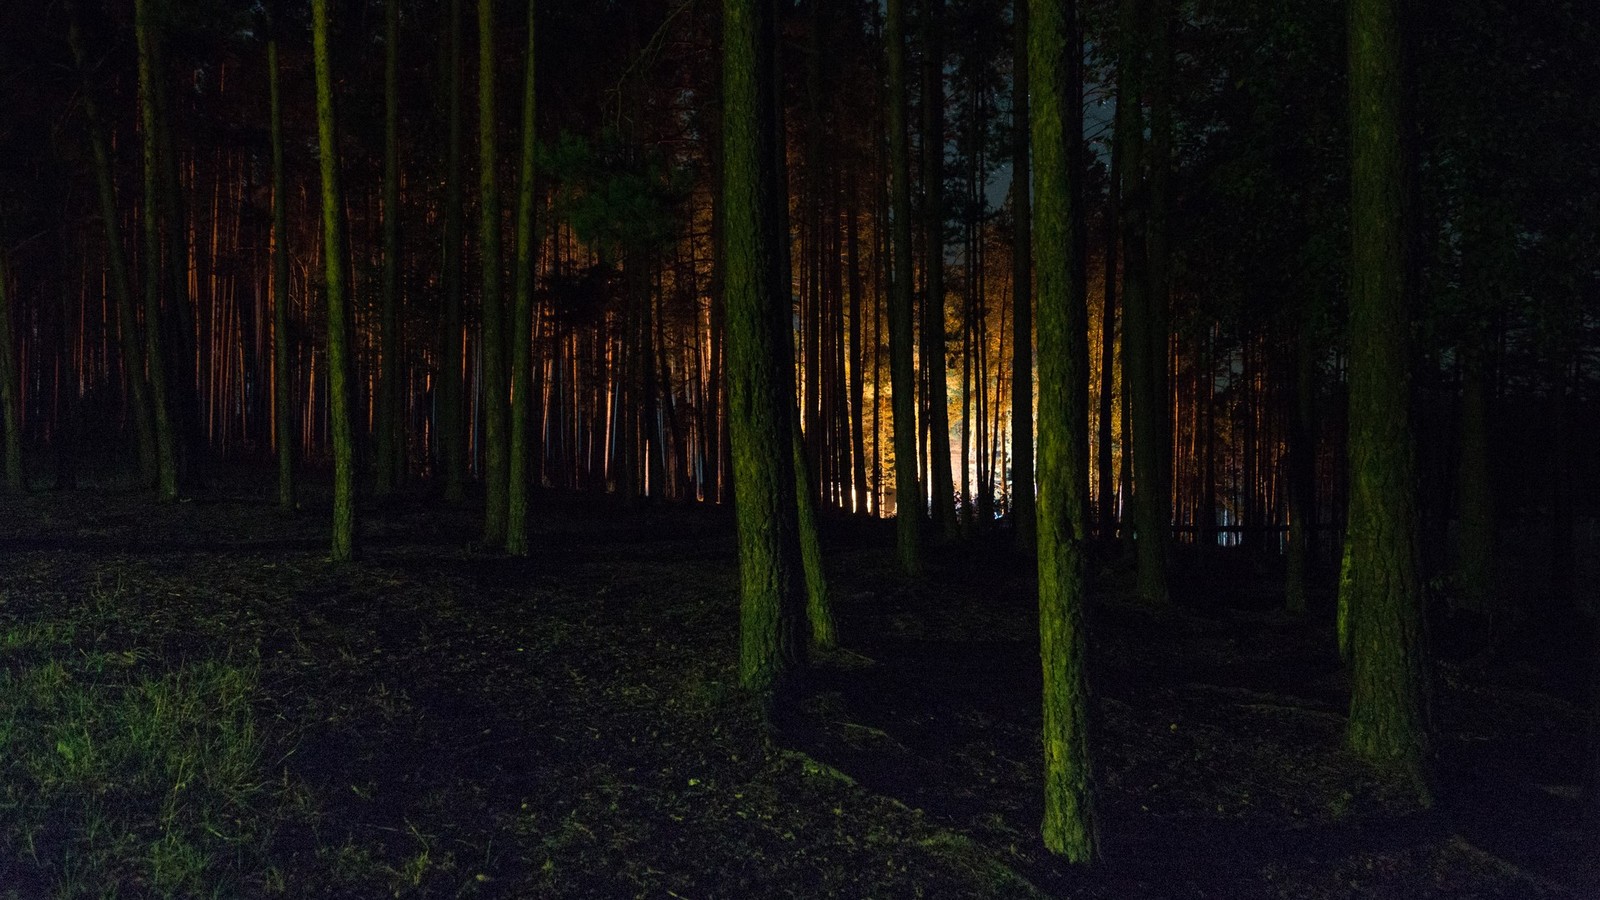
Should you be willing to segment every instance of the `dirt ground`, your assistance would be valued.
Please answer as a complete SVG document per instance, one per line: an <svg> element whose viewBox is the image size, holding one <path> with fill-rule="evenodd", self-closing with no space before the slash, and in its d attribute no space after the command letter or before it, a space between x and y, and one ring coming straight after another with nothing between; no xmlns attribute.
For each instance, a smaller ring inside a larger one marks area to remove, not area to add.
<svg viewBox="0 0 1600 900"><path fill-rule="evenodd" d="M625 511L604 498L549 495L538 499L532 558L513 560L478 548L479 513L408 495L364 510L361 561L339 568L326 561L326 499L289 518L274 512L265 487L226 491L163 507L138 494L89 491L0 499L0 629L109 606L114 622L81 638L156 670L203 658L251 659L260 669L253 714L264 743L251 839L217 870L222 895L360 897L1081 897L1085 898L1600 897L1600 854L1577 820L1583 722L1576 638L1512 632L1493 654L1443 640L1433 703L1440 802L1425 810L1341 749L1347 693L1327 615L1295 619L1278 611L1271 573L1233 558L1180 568L1181 611L1156 613L1126 602L1127 572L1107 563L1096 576L1090 633L1104 864L1085 872L1054 862L1040 843L1039 667L1031 575L995 535L939 551L927 578L910 584L892 569L892 525L830 521L823 537L843 649L819 658L792 708L768 726L736 687L736 582L731 517L719 510L665 505ZM0 897L50 893L62 865L46 852L0 862Z"/></svg>

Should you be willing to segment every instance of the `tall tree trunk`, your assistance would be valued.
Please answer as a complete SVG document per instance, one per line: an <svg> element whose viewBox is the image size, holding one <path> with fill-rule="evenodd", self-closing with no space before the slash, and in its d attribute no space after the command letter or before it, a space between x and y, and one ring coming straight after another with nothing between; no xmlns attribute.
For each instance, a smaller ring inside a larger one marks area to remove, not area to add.
<svg viewBox="0 0 1600 900"><path fill-rule="evenodd" d="M179 478L197 486L206 483L209 463L209 439L204 425L198 357L197 328L190 282L191 259L179 161L172 129L172 110L165 72L165 41L159 29L150 31L151 93L155 109L160 217L166 233L166 263L169 274L169 314L166 321L172 339L167 347L172 374L169 395L174 428L181 443L175 446Z"/></svg>
<svg viewBox="0 0 1600 900"><path fill-rule="evenodd" d="M951 457L946 366L946 323L944 269L944 209L943 198L944 160L944 57L942 43L943 0L924 0L923 21L923 134L924 226L926 238L923 362L927 380L930 441L930 496L934 528L946 539L959 535L960 525L955 512Z"/></svg>
<svg viewBox="0 0 1600 900"><path fill-rule="evenodd" d="M332 434L334 474L332 557L336 563L351 560L356 553L355 445L350 377L352 367L350 316L346 294L347 281L342 196L339 180L335 116L329 45L328 0L313 0L312 15L318 138L327 300L327 358L330 426Z"/></svg>
<svg viewBox="0 0 1600 900"><path fill-rule="evenodd" d="M457 503L464 499L467 464L467 451L463 365L463 345L462 249L464 241L462 190L461 29L461 0L448 0L449 57L447 83L447 125L448 135L444 209L442 274L443 298L442 333L437 395L438 454L444 470L444 498Z"/></svg>
<svg viewBox="0 0 1600 900"><path fill-rule="evenodd" d="M391 492L398 484L402 470L403 446L401 442L400 403L399 272L399 222L400 212L398 127L399 113L398 73L399 27L399 0L385 0L384 125L384 164L382 190L382 235L383 247L381 305L377 353L380 367L376 403L376 486L379 493Z"/></svg>
<svg viewBox="0 0 1600 900"><path fill-rule="evenodd" d="M140 482L147 488L156 483L158 474L155 428L147 385L144 348L135 310L132 284L123 248L114 184L113 164L95 93L89 77L89 68L74 4L69 4L69 42L83 85L83 99L88 135L95 166L97 196L107 243L106 258L118 319L130 417L135 424Z"/></svg>
<svg viewBox="0 0 1600 900"><path fill-rule="evenodd" d="M479 61L478 66L480 227L480 246L482 273L481 324L482 389L480 393L484 412L484 481L486 493L484 541L487 546L504 546L508 509L508 400L506 363L505 312L503 305L501 269L501 210L498 190L495 106L495 73L493 0L478 0Z"/></svg>
<svg viewBox="0 0 1600 900"><path fill-rule="evenodd" d="M138 50L139 98L142 119L144 272L145 354L150 383L157 452L157 497L164 502L176 500L178 495L177 450L169 396L170 372L164 351L160 286L161 263L160 244L161 229L157 211L161 204L158 198L159 168L157 109L154 93L153 26L149 19L149 0L135 0L135 25Z"/></svg>
<svg viewBox="0 0 1600 900"><path fill-rule="evenodd" d="M889 304L890 333L889 337L896 494L897 544L901 567L908 575L919 575L922 569L922 538L923 502L918 477L918 452L915 387L912 285L913 276L910 175L910 158L907 129L907 90L904 27L904 0L887 0L887 25L889 100L888 124L891 161L891 215L893 222L893 274Z"/></svg>
<svg viewBox="0 0 1600 900"><path fill-rule="evenodd" d="M1029 89L1030 79L1028 52L1029 41L1028 0L1013 0L1014 18L1012 134L1013 166L1012 195L1014 226L1013 257L1013 296L1012 451L1012 508L1016 529L1017 549L1025 555L1033 555L1036 543L1033 430L1033 355L1031 226L1032 222L1030 155Z"/></svg>
<svg viewBox="0 0 1600 900"><path fill-rule="evenodd" d="M1116 366L1117 296L1121 162L1121 143L1114 139L1111 154L1106 214L1105 261L1100 355L1101 359L1097 456L1099 537L1108 543L1116 539L1118 514L1116 507L1117 488L1116 474L1113 468L1113 407L1116 390ZM1122 426L1125 435L1128 426L1125 419Z"/></svg>
<svg viewBox="0 0 1600 900"><path fill-rule="evenodd" d="M1144 86L1142 50L1137 30L1146 13L1142 0L1124 0L1122 13L1123 37L1118 79L1118 142L1123 145L1124 321L1123 343L1124 389L1131 415L1132 455L1132 501L1139 596L1147 602L1160 605L1169 601L1165 575L1166 546L1170 524L1161 474L1168 446L1163 437L1166 402L1159 376L1165 351L1164 343L1158 353L1157 300L1150 277L1147 232L1150 196L1144 173L1143 117L1138 102Z"/></svg>
<svg viewBox="0 0 1600 900"><path fill-rule="evenodd" d="M865 308L876 308L869 304L864 306L862 295L864 289L860 260L859 231L860 221L859 184L852 180L847 226L848 289L850 293L850 332L849 337L850 359L850 404L854 493L851 507L856 515L865 516L870 514L869 498L872 491L867 476L864 427L865 375L864 369L868 356L863 344L865 330L862 320Z"/></svg>
<svg viewBox="0 0 1600 900"><path fill-rule="evenodd" d="M272 243L274 376L273 381L278 471L278 505L283 512L292 512L295 507L293 394L291 386L289 323L289 285L290 271L287 244L287 202L284 163L284 144L277 40L273 36L268 43L268 54L273 193L273 239Z"/></svg>
<svg viewBox="0 0 1600 900"><path fill-rule="evenodd" d="M1358 755L1385 769L1410 777L1424 802L1430 796L1425 704L1427 663L1417 541L1414 446L1410 426L1404 213L1405 179L1402 145L1400 18L1395 0L1355 0L1351 9L1349 43L1352 128L1352 291L1350 301L1349 426L1350 430L1351 510L1348 581L1352 668L1348 741Z"/></svg>
<svg viewBox="0 0 1600 900"><path fill-rule="evenodd" d="M536 113L536 0L528 0L526 65L521 110L523 120L520 150L515 274L516 280L512 335L511 387L513 400L508 485L509 492L506 550L513 555L528 555L527 508L531 477L528 469L531 458L533 392L530 388L533 375L532 348L535 238L534 232Z"/></svg>
<svg viewBox="0 0 1600 900"><path fill-rule="evenodd" d="M1037 526L1041 647L1044 679L1045 812L1043 834L1047 848L1075 863L1090 863L1098 854L1089 728L1090 698L1086 675L1085 596L1084 579L1087 538L1088 449L1087 444L1088 366L1087 308L1083 285L1081 144L1081 45L1076 33L1076 0L1029 0L1029 57L1033 103L1030 113L1037 193L1034 234L1038 272L1040 388L1039 421L1040 458Z"/></svg>
<svg viewBox="0 0 1600 900"><path fill-rule="evenodd" d="M782 371L783 360L792 354L786 285L780 282L789 245L776 226L785 200L777 190L774 97L775 11L770 0L724 0L724 243L731 440L734 456L735 504L741 571L741 680L744 686L770 699L805 660L802 632L805 599L793 459L795 409L791 375Z"/></svg>

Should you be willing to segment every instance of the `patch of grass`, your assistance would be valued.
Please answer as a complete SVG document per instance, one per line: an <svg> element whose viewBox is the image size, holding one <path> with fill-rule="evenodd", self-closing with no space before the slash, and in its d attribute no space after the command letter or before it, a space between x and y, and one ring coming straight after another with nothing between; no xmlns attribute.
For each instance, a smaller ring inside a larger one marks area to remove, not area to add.
<svg viewBox="0 0 1600 900"><path fill-rule="evenodd" d="M240 879L257 869L254 851L263 838L257 807L270 800L271 787L261 776L263 742L256 723L257 659L201 659L164 671L138 650L108 650L97 645L92 612L88 624L57 619L13 625L0 633L0 883L22 885L22 892L64 897L94 897L130 893L176 896L226 896L237 892Z"/></svg>

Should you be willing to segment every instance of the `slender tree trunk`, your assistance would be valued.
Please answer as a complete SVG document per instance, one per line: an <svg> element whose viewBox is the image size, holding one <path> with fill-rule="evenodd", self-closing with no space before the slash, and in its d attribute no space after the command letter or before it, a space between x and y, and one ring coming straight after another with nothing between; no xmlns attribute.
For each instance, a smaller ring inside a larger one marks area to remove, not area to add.
<svg viewBox="0 0 1600 900"><path fill-rule="evenodd" d="M863 283L859 252L860 207L857 181L852 181L847 223L848 289L850 293L850 332L849 336L850 358L850 403L854 494L852 509L856 515L865 516L870 514L869 498L872 492L867 476L864 427L865 375L864 369L868 356L863 344L865 330L862 320L864 309L872 306L863 304Z"/></svg>
<svg viewBox="0 0 1600 900"><path fill-rule="evenodd" d="M399 273L399 221L400 213L398 124L399 116L398 72L399 28L399 0L385 0L385 49L384 80L385 114L382 198L382 235L383 247L381 304L377 354L380 366L376 404L376 486L379 493L391 492L397 486L401 475L403 448L401 441L400 404Z"/></svg>
<svg viewBox="0 0 1600 900"><path fill-rule="evenodd" d="M289 268L286 184L284 166L284 145L277 41L275 37L268 40L268 54L273 193L273 239L272 243L273 289L274 396L278 473L278 505L283 512L291 512L295 509L293 392L291 386L289 323Z"/></svg>
<svg viewBox="0 0 1600 900"><path fill-rule="evenodd" d="M534 231L536 111L535 75L536 0L528 0L526 66L521 109L523 119L520 152L517 227L515 307L513 317L511 386L513 399L508 484L509 493L506 550L513 555L524 556L529 552L527 528L528 498L531 480L528 468L531 457L533 391L529 388L532 380L531 335L533 327L533 303L535 239Z"/></svg>
<svg viewBox="0 0 1600 900"><path fill-rule="evenodd" d="M1353 275L1350 305L1350 419L1351 509L1348 590L1352 663L1348 741L1355 753L1379 766L1411 778L1425 803L1430 797L1426 723L1427 665L1418 552L1414 449L1410 425L1406 297L1402 89L1399 12L1395 0L1355 0L1351 9L1349 42L1352 125L1352 213Z"/></svg>
<svg viewBox="0 0 1600 900"><path fill-rule="evenodd" d="M1170 268L1168 231L1170 170L1172 166L1173 102L1171 32L1173 25L1173 0L1150 0L1150 143L1148 148L1146 226L1149 333L1151 381L1149 410L1154 426L1151 432L1157 444L1151 449L1155 484L1146 512L1160 553L1150 552L1141 563L1139 576L1144 596L1164 601L1168 592L1165 565L1172 521L1173 449L1173 393L1170 359Z"/></svg>
<svg viewBox="0 0 1600 900"><path fill-rule="evenodd" d="M342 194L339 182L335 116L329 44L328 0L313 0L312 12L314 61L317 102L317 117L327 301L329 419L332 436L334 467L332 558L336 563L351 560L356 553L356 508L354 484L355 454L350 375L352 369L350 315L347 304Z"/></svg>
<svg viewBox="0 0 1600 900"><path fill-rule="evenodd" d="M1137 31L1146 14L1142 0L1124 0L1122 13L1124 33L1118 79L1118 141L1123 145L1123 297L1125 313L1123 339L1124 389L1131 415L1132 454L1133 512L1139 596L1147 602L1159 605L1169 602L1165 576L1166 545L1170 524L1161 473L1169 446L1163 438L1166 403L1159 376L1165 351L1164 344L1158 354L1157 298L1153 294L1148 263L1147 225L1150 196L1144 176L1143 118L1138 103L1144 83L1142 54Z"/></svg>
<svg viewBox="0 0 1600 900"><path fill-rule="evenodd" d="M888 124L891 161L891 215L893 222L893 274L889 305L890 335L890 356L898 552L902 569L909 575L919 575L922 569L922 494L918 479L918 452L915 387L912 285L913 276L910 175L910 156L907 131L907 91L903 0L888 0L886 38L888 46L889 106Z"/></svg>
<svg viewBox="0 0 1600 900"><path fill-rule="evenodd" d="M1029 0L1014 0L1013 153L1013 294L1012 451L1012 507L1016 530L1017 549L1027 556L1035 553L1036 537L1034 472L1032 275L1031 230L1032 221L1029 102Z"/></svg>
<svg viewBox="0 0 1600 900"><path fill-rule="evenodd" d="M124 254L115 191L112 159L94 91L89 79L89 70L74 4L69 4L69 43L83 83L83 100L88 134L95 166L97 196L107 243L106 258L118 319L130 417L135 424L140 482L146 487L155 485L158 475L155 429L147 387L142 337L138 325L130 276Z"/></svg>
<svg viewBox="0 0 1600 900"><path fill-rule="evenodd" d="M145 356L150 380L157 455L157 497L164 502L176 500L178 495L177 452L168 386L170 376L164 352L160 287L161 260L160 247L161 229L157 211L160 206L158 197L159 167L157 111L154 93L153 45L155 38L149 18L149 0L135 0L135 25L138 49L139 98L142 118L144 278L145 288Z"/></svg>
<svg viewBox="0 0 1600 900"><path fill-rule="evenodd" d="M1113 140L1110 165L1106 218L1105 266L1100 355L1101 359L1097 456L1099 537L1108 544L1116 539L1118 515L1116 507L1117 485L1113 462L1113 407L1116 390L1116 365L1117 297L1121 160L1121 142ZM1126 434L1128 423L1124 420L1122 428Z"/></svg>
<svg viewBox="0 0 1600 900"><path fill-rule="evenodd" d="M481 400L484 410L484 455L486 495L484 541L487 546L504 546L508 511L508 399L506 362L505 311L503 307L501 267L501 211L498 191L495 106L495 73L493 0L478 0L479 67L478 71L480 227L480 247L482 270L481 327L482 385Z"/></svg>
<svg viewBox="0 0 1600 900"><path fill-rule="evenodd" d="M943 0L923 0L923 132L924 226L926 234L924 340L925 355L923 361L927 382L931 461L928 473L934 529L947 539L957 536L961 527L954 508L954 487L951 464L946 357L946 324L944 272L944 60L942 41Z"/></svg>
<svg viewBox="0 0 1600 900"><path fill-rule="evenodd" d="M180 168L171 124L172 110L164 72L165 42L159 30L150 32L151 95L154 102L157 149L158 196L162 223L166 232L166 262L169 275L169 315L166 320L172 339L167 346L172 374L169 393L174 429L181 444L175 444L175 458L180 480L198 486L206 483L209 460L209 438L204 426L202 405L198 348L208 342L196 342L197 325L190 282L191 259Z"/></svg>
<svg viewBox="0 0 1600 900"><path fill-rule="evenodd" d="M777 191L774 96L775 12L771 0L724 0L724 241L731 440L734 454L735 504L741 571L741 680L744 686L770 699L806 659L802 632L805 600L793 458L795 445L792 376L781 371L784 358L792 356L786 287L780 280L788 244L776 226L785 200Z"/></svg>
<svg viewBox="0 0 1600 900"><path fill-rule="evenodd" d="M438 453L444 470L444 496L447 501L459 502L464 499L467 464L466 422L464 413L463 346L462 248L464 241L462 190L461 31L461 0L448 0L449 55L447 83L448 133L443 240L443 314L437 396Z"/></svg>
<svg viewBox="0 0 1600 900"><path fill-rule="evenodd" d="M1030 113L1037 193L1034 234L1038 271L1040 372L1038 538L1041 650L1044 673L1045 812L1043 831L1046 847L1076 863L1092 862L1098 853L1089 729L1090 698L1086 675L1084 570L1087 536L1088 451L1087 444L1088 368L1087 307L1080 273L1083 267L1081 201L1081 46L1076 33L1076 0L1029 0L1029 56L1033 104Z"/></svg>

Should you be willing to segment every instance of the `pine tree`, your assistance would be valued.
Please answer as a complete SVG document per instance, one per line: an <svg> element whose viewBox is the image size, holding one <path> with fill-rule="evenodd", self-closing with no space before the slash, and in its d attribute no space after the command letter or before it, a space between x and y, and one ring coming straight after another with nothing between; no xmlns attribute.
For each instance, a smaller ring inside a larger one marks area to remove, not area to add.
<svg viewBox="0 0 1600 900"><path fill-rule="evenodd" d="M1039 365L1039 487L1037 517L1041 655L1044 672L1045 815L1043 829L1046 847L1074 862L1091 862L1098 853L1094 808L1094 781L1089 744L1089 699L1086 672L1084 561L1087 539L1088 450L1087 445L1088 366L1087 307L1083 278L1080 43L1077 37L1075 0L1031 0L1029 11L1030 116L1036 190L1033 233L1037 266Z"/></svg>
<svg viewBox="0 0 1600 900"><path fill-rule="evenodd" d="M889 126L893 272L889 301L889 335L898 554L902 568L909 575L919 575L922 569L922 494L917 471L918 462L912 303L913 263L911 241L910 157L907 130L907 92L903 0L888 0L886 38L888 46Z"/></svg>
<svg viewBox="0 0 1600 900"><path fill-rule="evenodd" d="M748 688L769 698L804 660L805 644L801 636L806 601L798 533L798 510L793 461L795 404L791 376L781 371L790 341L785 285L779 283L788 244L776 226L783 200L777 189L773 76L776 18L772 0L724 0L723 203L730 433L741 578L741 682Z"/></svg>
<svg viewBox="0 0 1600 900"><path fill-rule="evenodd" d="M462 248L463 244L461 67L462 45L460 0L448 0L447 133L442 271L443 300L438 397L438 453L444 476L444 498L451 503L464 500L467 465L466 423L464 414L463 348Z"/></svg>
<svg viewBox="0 0 1600 900"><path fill-rule="evenodd" d="M1348 741L1356 753L1381 767L1410 777L1424 801L1430 797L1425 705L1427 664L1419 567L1414 449L1410 423L1404 245L1405 241L1402 89L1399 15L1396 0L1354 0L1350 16L1349 51L1352 143L1352 275L1349 380L1350 539L1347 581L1352 687Z"/></svg>
<svg viewBox="0 0 1600 900"><path fill-rule="evenodd" d="M178 494L177 458L167 360L162 332L160 281L161 265L161 229L157 210L161 207L159 191L158 109L155 96L154 27L150 19L150 0L135 0L135 26L138 52L139 99L141 112L143 193L142 213L144 254L144 311L145 359L150 381L157 456L157 497L164 502L176 501Z"/></svg>
<svg viewBox="0 0 1600 900"><path fill-rule="evenodd" d="M316 87L318 139L327 302L327 345L330 427L332 435L334 470L332 557L336 563L351 560L356 552L356 505L354 487L355 455L351 390L350 312L346 294L347 281L342 197L339 181L335 115L329 47L328 0L312 0L313 53Z"/></svg>
<svg viewBox="0 0 1600 900"><path fill-rule="evenodd" d="M289 326L289 272L286 181L284 167L284 144L277 37L270 31L267 47L272 158L272 206L273 228L272 253L273 275L273 377L275 433L278 470L278 505L283 512L292 512L295 507L293 392L291 388Z"/></svg>
<svg viewBox="0 0 1600 900"><path fill-rule="evenodd" d="M401 346L399 330L399 253L400 183L398 130L399 114L398 72L399 42L399 0L385 0L384 121L384 163L382 189L382 280L378 343L379 366L376 405L376 487L381 494L391 491L398 485L402 469L403 449L400 424L400 362Z"/></svg>
<svg viewBox="0 0 1600 900"><path fill-rule="evenodd" d="M529 468L532 456L531 414L533 405L531 344L533 323L535 162L536 110L535 0L528 0L526 64L521 112L523 118L520 150L515 269L515 295L511 339L512 354L511 387L513 400L508 475L508 514L506 548L508 553L525 556L529 552L527 528L527 505L531 479Z"/></svg>
<svg viewBox="0 0 1600 900"><path fill-rule="evenodd" d="M481 400L484 410L484 480L486 495L484 542L490 547L502 546L505 539L509 494L507 490L509 442L505 320L501 272L501 209L498 189L495 104L495 73L493 0L478 0L479 63L478 68L480 227L482 290L480 310L482 373Z"/></svg>
<svg viewBox="0 0 1600 900"><path fill-rule="evenodd" d="M90 81L87 57L83 44L75 4L68 4L69 24L69 44L84 87L83 102L95 170L97 194L107 245L107 268L117 313L130 417L135 423L140 481L145 488L155 485L158 475L155 428L147 384L143 338L137 321L130 275L124 253L115 190L112 158L94 89Z"/></svg>

